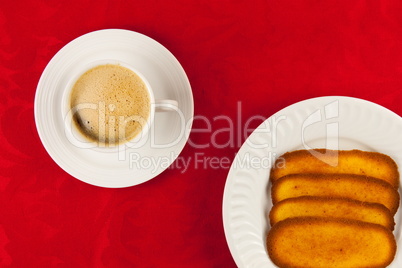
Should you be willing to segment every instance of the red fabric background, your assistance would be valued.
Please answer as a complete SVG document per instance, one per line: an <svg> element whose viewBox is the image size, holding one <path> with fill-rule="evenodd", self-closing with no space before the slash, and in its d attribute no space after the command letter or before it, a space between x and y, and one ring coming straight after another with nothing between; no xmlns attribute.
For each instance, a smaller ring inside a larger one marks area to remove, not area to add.
<svg viewBox="0 0 402 268"><path fill-rule="evenodd" d="M215 116L224 115L236 120L240 101L243 120L255 115L268 117L278 110L303 99L328 95L343 95L357 97L378 103L402 115L402 1L228 1L169 1L165 0L129 1L114 0L78 1L0 1L0 267L235 267L224 237L221 212L223 191L228 169L196 166L193 160L190 168L184 172L179 168L172 168L150 181L134 187L122 189L106 189L88 185L71 177L55 164L43 148L35 128L33 109L36 86L43 69L55 53L74 38L91 31L107 28L122 28L140 32L157 40L169 49L178 59L186 71L193 89L196 115L203 115L212 120ZM230 147L197 149L187 145L182 153L183 157L194 159L195 152L207 157L227 157L231 160L246 137L235 132L235 145ZM192 141L199 143L211 143L211 136L194 132L191 136ZM229 126L222 119L212 123L212 131ZM222 144L229 139L229 134L222 133L218 138ZM205 128L203 121L194 121L194 128ZM251 128L257 127L261 122L254 121Z"/></svg>

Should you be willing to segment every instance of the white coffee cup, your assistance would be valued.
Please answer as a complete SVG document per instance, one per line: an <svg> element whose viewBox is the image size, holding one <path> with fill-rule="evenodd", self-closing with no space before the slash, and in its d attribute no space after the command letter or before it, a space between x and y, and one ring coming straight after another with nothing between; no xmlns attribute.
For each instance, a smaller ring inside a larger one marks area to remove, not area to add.
<svg viewBox="0 0 402 268"><path fill-rule="evenodd" d="M86 149L92 149L101 152L110 152L123 151L127 148L138 148L142 146L146 143L149 131L153 126L155 112L164 112L177 111L178 102L174 100L155 100L153 91L149 82L140 72L128 64L121 61L107 59L91 62L75 69L74 73L69 80L64 90L62 100L62 113L65 126L65 134L70 143L79 148ZM108 64L115 65L127 68L141 78L146 87L149 96L150 104L150 110L148 118L143 122L141 131L134 138L121 140L115 145L106 144L100 141L92 141L86 137L78 128L73 121L74 114L80 109L86 108L97 110L101 110L101 103L88 103L77 105L77 107L71 107L71 93L75 84L82 75L95 67Z"/></svg>

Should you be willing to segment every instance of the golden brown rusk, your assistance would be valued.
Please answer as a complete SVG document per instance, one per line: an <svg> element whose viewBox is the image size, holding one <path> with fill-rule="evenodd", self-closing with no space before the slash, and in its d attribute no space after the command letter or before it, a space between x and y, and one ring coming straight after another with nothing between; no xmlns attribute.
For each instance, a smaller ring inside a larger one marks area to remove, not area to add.
<svg viewBox="0 0 402 268"><path fill-rule="evenodd" d="M301 217L297 218L290 218L279 222L272 227L267 236L266 245L271 260L277 265L282 268L308 267L311 268L353 268L357 267L374 268L385 267L391 263L396 253L396 241L391 231L387 228L380 225L358 221L330 218L308 217Z"/></svg>
<svg viewBox="0 0 402 268"><path fill-rule="evenodd" d="M273 204L286 199L303 196L336 197L353 199L361 202L378 203L383 205L389 209L392 215L396 214L399 204L399 193L388 183L378 179L361 175L339 174L293 174L282 177L275 182L271 188L271 192Z"/></svg>
<svg viewBox="0 0 402 268"><path fill-rule="evenodd" d="M396 163L387 155L375 152L369 152L357 150L343 151L319 149L312 150L299 150L285 153L277 159L271 171L270 178L273 183L281 177L291 174L306 173L321 173L344 174L350 174L363 175L377 178L386 181L395 188L399 188L399 173Z"/></svg>
<svg viewBox="0 0 402 268"><path fill-rule="evenodd" d="M382 204L362 202L351 199L343 198L326 197L306 196L300 196L302 197L291 198L283 200L275 204L271 210L269 215L271 227L272 226L281 221L289 218L310 216L311 217L340 218L352 220L359 220L365 222L379 224L391 230L394 230L394 219L389 210Z"/></svg>

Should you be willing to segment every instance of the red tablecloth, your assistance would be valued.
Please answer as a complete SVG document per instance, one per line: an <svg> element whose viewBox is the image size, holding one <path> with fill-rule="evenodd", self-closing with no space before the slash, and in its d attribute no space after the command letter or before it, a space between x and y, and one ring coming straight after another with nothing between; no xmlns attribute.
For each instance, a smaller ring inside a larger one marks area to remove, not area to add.
<svg viewBox="0 0 402 268"><path fill-rule="evenodd" d="M212 132L228 126L225 120L213 120L221 115L236 119L240 108L243 122L255 114L266 118L292 103L311 97L330 95L343 95L357 97L378 103L402 116L402 3L397 1L297 1L212 1L204 3L197 1L109 1L28 1L0 1L0 267L236 267L226 244L222 223L222 200L228 165L217 169L210 165L197 165L194 159L197 153L204 157L233 158L246 137L235 131L234 142L225 148L214 148L209 134L193 132L190 138L195 142L209 144L209 148L199 149L187 145L182 153L183 158L191 159L190 166L185 172L177 167L169 169L154 179L138 186L121 189L108 189L92 186L73 178L56 165L42 146L35 127L33 108L36 85L45 66L57 51L74 38L91 31L108 28L120 28L136 31L154 38L170 50L180 61L188 76L193 90L196 115L204 115L212 121ZM223 132L217 137L222 145L230 139L229 132ZM205 128L205 121L194 121L194 129ZM250 125L254 129L262 122L257 120Z"/></svg>

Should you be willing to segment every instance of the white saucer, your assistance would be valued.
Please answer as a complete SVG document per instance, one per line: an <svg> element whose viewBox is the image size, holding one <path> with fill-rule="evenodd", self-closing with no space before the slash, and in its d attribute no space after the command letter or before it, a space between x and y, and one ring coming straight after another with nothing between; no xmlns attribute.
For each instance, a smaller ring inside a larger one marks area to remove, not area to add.
<svg viewBox="0 0 402 268"><path fill-rule="evenodd" d="M43 73L38 84L35 99L35 121L40 138L45 148L54 161L63 169L76 178L90 184L105 187L126 187L140 184L153 178L168 168L181 152L187 141L191 129L194 110L193 98L190 84L185 72L176 58L164 47L154 40L144 35L132 31L116 29L108 29L88 33L72 41L61 49L48 64ZM91 62L105 59L115 59L129 64L141 72L147 79L151 85L156 99L165 99L176 100L179 104L179 112L159 113L155 114L153 133L149 133L150 137L145 145L137 149L129 149L119 156L117 152L102 153L96 150L77 148L69 142L65 134L64 124L61 112L62 93L66 85L75 69Z"/></svg>
<svg viewBox="0 0 402 268"><path fill-rule="evenodd" d="M299 149L320 148L339 149L343 150L356 149L381 152L388 155L394 159L400 168L402 167L402 120L400 116L377 104L356 98L332 96L310 99L296 103L283 109L266 120L253 132L242 146L235 158L228 175L225 187L223 202L223 219L226 238L232 255L238 267L272 268L277 267L269 258L265 244L266 235L270 228L268 221L268 214L272 207L271 196L271 184L269 180L269 176L273 161L285 152ZM394 233L398 247L395 259L389 267L395 268L402 267L402 202L398 212L394 217L396 223ZM398 193L402 192L401 185Z"/></svg>

